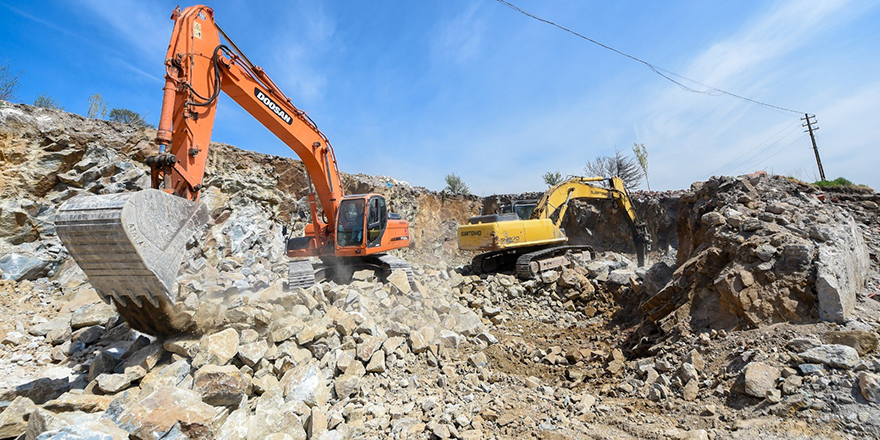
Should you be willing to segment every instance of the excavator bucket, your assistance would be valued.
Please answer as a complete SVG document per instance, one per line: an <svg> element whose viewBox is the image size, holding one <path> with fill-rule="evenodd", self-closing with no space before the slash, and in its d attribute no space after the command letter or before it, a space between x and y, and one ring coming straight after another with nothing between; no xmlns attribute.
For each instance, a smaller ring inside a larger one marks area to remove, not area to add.
<svg viewBox="0 0 880 440"><path fill-rule="evenodd" d="M93 196L80 196L69 200L60 207L55 220L56 230L62 242L86 275L90 283L104 301L114 304L131 327L150 335L164 335L190 331L194 328L193 320L176 302L176 276L184 255L186 242L207 223L208 213L205 205L153 189L135 192Z"/></svg>

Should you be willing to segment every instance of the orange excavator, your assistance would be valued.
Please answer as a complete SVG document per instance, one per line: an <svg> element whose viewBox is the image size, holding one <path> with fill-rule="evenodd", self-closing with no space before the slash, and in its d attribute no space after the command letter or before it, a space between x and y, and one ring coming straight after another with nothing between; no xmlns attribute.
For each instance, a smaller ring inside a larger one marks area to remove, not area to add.
<svg viewBox="0 0 880 440"><path fill-rule="evenodd" d="M409 223L389 211L385 198L379 194L344 195L333 146L306 113L294 106L262 69L251 63L215 22L212 8L195 5L183 10L176 8L171 17L175 22L165 62L166 72L161 116L156 137L159 153L147 158L153 188L137 192L72 198L60 207L55 220L58 235L102 299L115 305L131 327L154 336L194 330L190 314L176 301L176 276L183 259L185 245L208 221L207 207L198 202L209 152L209 144L221 90L299 155L310 177L308 197L311 219L302 236L287 240L287 254L292 260L289 267L289 287L310 287L319 278L371 267L385 277L396 269L404 270L411 279L412 271L406 262L385 252L409 246ZM308 257L318 257L321 261L314 268Z"/></svg>

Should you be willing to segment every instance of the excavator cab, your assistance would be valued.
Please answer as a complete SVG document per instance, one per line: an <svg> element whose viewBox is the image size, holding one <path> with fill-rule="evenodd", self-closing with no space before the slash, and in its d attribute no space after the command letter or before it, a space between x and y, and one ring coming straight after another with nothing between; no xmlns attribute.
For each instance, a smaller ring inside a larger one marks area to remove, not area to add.
<svg viewBox="0 0 880 440"><path fill-rule="evenodd" d="M346 196L341 203L338 213L337 226L337 247L359 247L365 245L369 248L380 246L388 223L388 212L385 198L380 195L358 195Z"/></svg>
<svg viewBox="0 0 880 440"><path fill-rule="evenodd" d="M515 213L520 220L526 220L530 218L538 203L538 199L524 199L520 200L513 200L508 204L501 205L501 213Z"/></svg>

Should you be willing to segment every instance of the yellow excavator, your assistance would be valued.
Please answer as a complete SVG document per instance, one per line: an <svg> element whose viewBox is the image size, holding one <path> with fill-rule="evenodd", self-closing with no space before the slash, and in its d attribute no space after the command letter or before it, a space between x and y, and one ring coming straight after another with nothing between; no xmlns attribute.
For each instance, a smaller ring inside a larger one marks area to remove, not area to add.
<svg viewBox="0 0 880 440"><path fill-rule="evenodd" d="M460 225L458 229L459 249L482 252L473 259L471 266L473 274L490 273L509 267L514 263L517 276L524 279L533 278L542 271L569 264L565 256L569 252L592 251L590 246L564 245L568 240L561 226L570 201L575 199L614 200L624 212L633 236L639 266L643 265L650 241L644 224L640 221L622 180L617 177L574 177L551 187L538 202L528 219L522 219L514 212L471 217L466 225ZM607 187L597 186L604 181Z"/></svg>

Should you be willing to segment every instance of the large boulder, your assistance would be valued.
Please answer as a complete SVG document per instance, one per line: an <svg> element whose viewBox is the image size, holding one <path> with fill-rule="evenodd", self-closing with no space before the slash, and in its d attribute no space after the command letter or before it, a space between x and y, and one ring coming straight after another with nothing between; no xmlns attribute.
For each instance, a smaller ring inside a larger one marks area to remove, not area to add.
<svg viewBox="0 0 880 440"><path fill-rule="evenodd" d="M826 344L808 350L797 355L808 362L823 364L834 368L845 369L852 369L857 365L860 359L857 351L853 348L849 346L837 344Z"/></svg>
<svg viewBox="0 0 880 440"><path fill-rule="evenodd" d="M0 415L0 438L4 439L17 437L25 432L29 415L37 408L33 401L25 397L18 397L7 406Z"/></svg>
<svg viewBox="0 0 880 440"><path fill-rule="evenodd" d="M303 402L310 406L323 406L329 400L330 394L330 388L321 369L313 363L304 363L289 370L285 373L280 382L284 392L285 401L290 402Z"/></svg>
<svg viewBox="0 0 880 440"><path fill-rule="evenodd" d="M754 362L747 365L743 371L742 378L743 392L751 397L765 398L767 394L776 388L776 382L781 375L780 369L761 362Z"/></svg>
<svg viewBox="0 0 880 440"><path fill-rule="evenodd" d="M229 365L223 366L207 365L197 370L194 376L194 389L200 393L204 402L214 406L238 404L242 399L250 393L252 386L250 378L242 374L235 366Z"/></svg>
<svg viewBox="0 0 880 440"><path fill-rule="evenodd" d="M143 440L152 440L161 438L169 432L173 427L178 426L189 439L209 439L213 438L212 427L212 421L216 414L213 407L203 402L198 392L174 387L161 387L146 397L126 407L116 420L118 426L128 432L132 438Z"/></svg>
<svg viewBox="0 0 880 440"><path fill-rule="evenodd" d="M45 275L50 262L45 260L16 253L7 254L0 257L0 273L2 273L2 278L16 281L27 280L33 280Z"/></svg>

